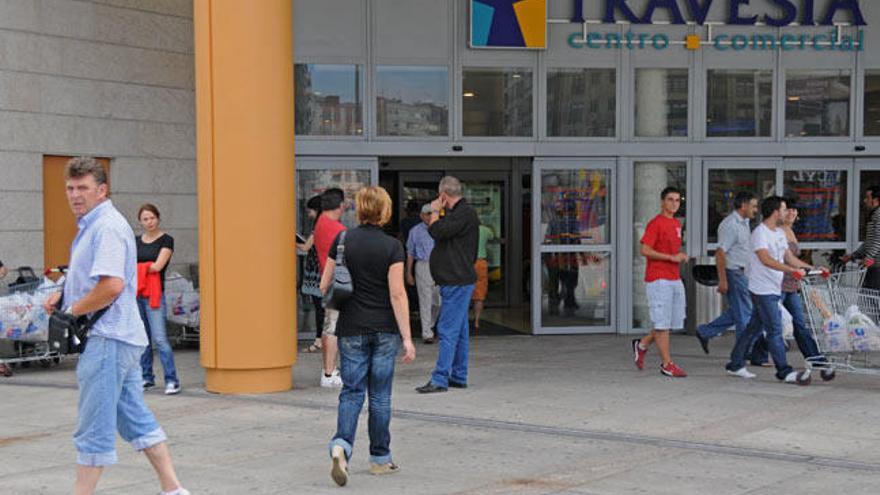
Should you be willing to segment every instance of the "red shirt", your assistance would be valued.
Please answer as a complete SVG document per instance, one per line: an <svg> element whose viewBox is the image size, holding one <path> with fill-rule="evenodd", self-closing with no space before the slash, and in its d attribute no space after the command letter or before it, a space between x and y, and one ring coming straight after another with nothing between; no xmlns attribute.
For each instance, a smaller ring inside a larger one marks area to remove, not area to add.
<svg viewBox="0 0 880 495"><path fill-rule="evenodd" d="M680 221L675 218L668 218L660 214L650 221L641 240L642 243L663 254L675 255L681 252L682 242L682 227ZM678 263L667 261L654 260L648 257L645 278L646 283L658 280L680 280L680 268Z"/></svg>
<svg viewBox="0 0 880 495"><path fill-rule="evenodd" d="M327 258L332 244L340 232L347 229L341 222L331 219L326 215L321 215L316 222L313 234L314 236L314 246L316 250L319 264L320 272L323 273Z"/></svg>

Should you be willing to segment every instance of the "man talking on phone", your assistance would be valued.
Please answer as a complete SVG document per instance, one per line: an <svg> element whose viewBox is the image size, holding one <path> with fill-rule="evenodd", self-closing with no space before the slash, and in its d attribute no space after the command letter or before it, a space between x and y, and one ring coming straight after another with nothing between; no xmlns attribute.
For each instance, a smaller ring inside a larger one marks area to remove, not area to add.
<svg viewBox="0 0 880 495"><path fill-rule="evenodd" d="M430 269L433 279L440 287L442 307L437 325L437 336L439 340L439 352L435 368L428 383L416 389L419 393L447 392L448 387L467 388L469 331L468 310L477 277L474 267L477 256L480 222L476 212L463 197L462 184L456 177L444 176L438 186L439 195L431 204L431 214L428 231L436 243L430 257Z"/></svg>

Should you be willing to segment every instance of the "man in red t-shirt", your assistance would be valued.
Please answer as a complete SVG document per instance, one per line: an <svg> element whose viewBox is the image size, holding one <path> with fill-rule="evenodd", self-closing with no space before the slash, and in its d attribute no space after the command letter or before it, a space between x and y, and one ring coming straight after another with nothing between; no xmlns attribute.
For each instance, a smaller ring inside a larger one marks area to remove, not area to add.
<svg viewBox="0 0 880 495"><path fill-rule="evenodd" d="M647 258L647 263L645 279L647 296L653 328L648 336L632 341L635 363L639 370L644 369L644 360L647 350L652 343L656 344L662 360L661 373L671 377L686 377L686 373L671 360L669 350L669 331L683 329L685 317L685 291L680 276L680 264L687 260L687 255L681 251L682 243L682 224L674 217L681 205L681 193L677 188L669 186L661 192L661 213L649 222L641 241L641 254Z"/></svg>
<svg viewBox="0 0 880 495"><path fill-rule="evenodd" d="M331 246L340 232L346 230L345 226L339 221L344 211L344 192L336 187L325 191L321 196L321 207L322 211L315 225L314 232L314 245L318 258L320 272L323 274ZM323 372L321 379L321 387L338 388L342 386L342 381L336 368L337 342L335 331L339 314L338 310L326 308L322 338Z"/></svg>

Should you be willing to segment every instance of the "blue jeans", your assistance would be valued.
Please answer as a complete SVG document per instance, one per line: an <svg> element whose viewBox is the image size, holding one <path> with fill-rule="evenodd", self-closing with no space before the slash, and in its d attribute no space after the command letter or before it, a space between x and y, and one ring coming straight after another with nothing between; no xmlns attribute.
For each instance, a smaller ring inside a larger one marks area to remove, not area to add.
<svg viewBox="0 0 880 495"><path fill-rule="evenodd" d="M140 360L143 380L150 383L155 383L153 368L153 345L157 349L164 373L165 384L172 383L179 383L176 370L172 349L167 337L166 326L166 304L163 296L160 308L154 309L150 307L148 298L137 297L137 304L148 338L148 344Z"/></svg>
<svg viewBox="0 0 880 495"><path fill-rule="evenodd" d="M728 292L726 296L729 308L717 318L708 324L699 325L697 330L700 336L706 339L710 339L720 335L733 325L737 336L743 332L748 324L752 310L751 298L748 288L748 279L742 271L737 269L726 269L728 284Z"/></svg>
<svg viewBox="0 0 880 495"><path fill-rule="evenodd" d="M391 398L395 361L401 342L399 334L378 332L364 335L340 337L338 341L340 360L340 369L343 386L339 396L337 430L329 445L330 453L335 445L343 446L347 460L351 457L359 416L363 405L365 392L369 393L369 411L368 428L370 440L370 462L383 464L391 462L390 442Z"/></svg>
<svg viewBox="0 0 880 495"><path fill-rule="evenodd" d="M148 448L167 440L166 435L144 402L142 381L138 361L143 352L143 347L130 345L119 341L98 336L90 336L84 353L80 355L76 370L76 374L80 392L78 406L78 427L73 439L77 452L77 463L86 466L107 466L117 462L116 445L116 431L137 450Z"/></svg>
<svg viewBox="0 0 880 495"><path fill-rule="evenodd" d="M813 358L813 362L824 362L824 357L820 352L816 341L807 326L802 304L801 294L797 292L790 292L788 293L783 293L782 299L783 305L792 316L792 320L794 337L800 351L805 359Z"/></svg>
<svg viewBox="0 0 880 495"><path fill-rule="evenodd" d="M474 284L457 286L440 286L441 302L440 315L437 324L437 335L439 339L439 352L431 380L434 385L440 387L448 387L451 380L460 384L467 384L468 372L469 330L468 313L469 305L474 289Z"/></svg>
<svg viewBox="0 0 880 495"><path fill-rule="evenodd" d="M767 344L777 370L776 377L783 380L793 369L787 364L785 348L782 333L782 320L778 302L782 299L782 295L760 295L752 294L753 310L748 326L742 334L738 336L730 357L730 362L725 366L728 370L735 371L745 366L745 356L753 340L765 329Z"/></svg>

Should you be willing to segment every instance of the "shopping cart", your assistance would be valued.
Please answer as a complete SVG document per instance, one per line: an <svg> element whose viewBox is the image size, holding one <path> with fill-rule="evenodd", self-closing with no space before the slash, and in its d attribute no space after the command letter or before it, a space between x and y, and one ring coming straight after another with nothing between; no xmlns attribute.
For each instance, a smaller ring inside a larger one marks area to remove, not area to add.
<svg viewBox="0 0 880 495"><path fill-rule="evenodd" d="M189 280L177 273L170 273L165 280L166 319L170 326L178 329L173 337L169 335L169 339L177 345L185 343L198 344L200 340L200 305L199 292L196 286L197 279Z"/></svg>
<svg viewBox="0 0 880 495"><path fill-rule="evenodd" d="M31 267L21 267L17 269L18 277L4 289L0 289L0 376L12 376L14 366L28 367L31 363L38 362L44 367L58 364L66 351L66 342L61 342L59 338L51 339L48 325L49 317L41 305L53 293L60 291L62 286L37 276ZM46 271L48 272L63 273L62 267Z"/></svg>
<svg viewBox="0 0 880 495"><path fill-rule="evenodd" d="M836 371L870 375L880 375L880 363L872 360L873 354L880 352L880 291L861 288L868 267L848 267L830 274L812 272L802 280L802 295L810 328L822 355L806 359L806 369L821 369L823 378Z"/></svg>

